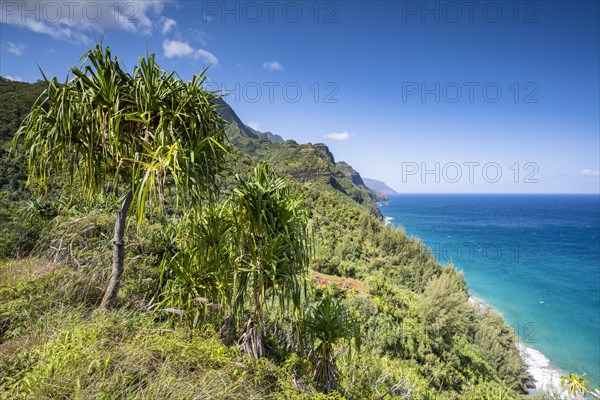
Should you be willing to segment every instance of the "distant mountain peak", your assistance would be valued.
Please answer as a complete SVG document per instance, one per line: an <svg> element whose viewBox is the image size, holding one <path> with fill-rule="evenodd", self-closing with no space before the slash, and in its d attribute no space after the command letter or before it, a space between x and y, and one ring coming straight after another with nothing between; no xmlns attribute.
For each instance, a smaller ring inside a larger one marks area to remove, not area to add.
<svg viewBox="0 0 600 400"><path fill-rule="evenodd" d="M369 178L363 178L363 181L366 186L370 189L384 194L387 196L393 195L397 195L398 194L395 190L391 188L385 183L381 181Z"/></svg>

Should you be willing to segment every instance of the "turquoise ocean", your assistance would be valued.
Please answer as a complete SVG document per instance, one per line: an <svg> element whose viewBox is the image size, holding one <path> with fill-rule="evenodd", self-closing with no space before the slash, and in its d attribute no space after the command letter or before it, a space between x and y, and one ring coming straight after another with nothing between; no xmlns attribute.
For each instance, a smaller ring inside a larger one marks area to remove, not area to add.
<svg viewBox="0 0 600 400"><path fill-rule="evenodd" d="M523 344L542 353L549 361L551 369L587 374L593 388L600 383L600 195L589 195L404 194L390 197L390 201L380 204L380 209L392 224L403 227L408 235L419 237L432 251L442 264L452 263L464 273L471 295L493 306L500 311L519 336Z"/></svg>

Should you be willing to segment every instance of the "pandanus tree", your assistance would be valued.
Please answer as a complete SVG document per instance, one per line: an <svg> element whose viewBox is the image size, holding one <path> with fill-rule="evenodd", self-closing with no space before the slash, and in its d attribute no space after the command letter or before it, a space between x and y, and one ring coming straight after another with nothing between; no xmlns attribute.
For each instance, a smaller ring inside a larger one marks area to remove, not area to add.
<svg viewBox="0 0 600 400"><path fill-rule="evenodd" d="M358 349L361 344L361 340L359 322L343 304L340 299L336 299L328 294L315 306L310 309L304 324L305 331L311 339L312 347L310 355L312 363L312 378L321 390L327 394L336 389L336 383L338 372L336 365L336 355L337 345L341 342L347 342L349 356L353 346Z"/></svg>
<svg viewBox="0 0 600 400"><path fill-rule="evenodd" d="M233 200L234 214L236 221L237 246L233 287L233 314L242 317L249 308L249 315L238 341L243 351L256 358L264 355L261 328L261 313L264 307L276 303L280 313L288 311L299 312L304 277L308 263L309 251L309 241L307 231L307 216L303 210L301 200L296 197L291 187L281 178L275 176L264 162L255 168L253 178L246 180L238 178L238 186L234 191Z"/></svg>
<svg viewBox="0 0 600 400"><path fill-rule="evenodd" d="M22 144L28 157L29 182L35 182L45 188L51 171L69 171L80 176L78 180L90 199L106 190L124 189L115 224L113 243L112 272L100 306L106 308L114 304L117 296L124 263L124 238L127 216L131 206L136 211L138 224L143 220L145 207L148 202L161 205L165 190L174 190L177 205L198 205L206 195L214 190L214 177L223 162L225 151L222 145L225 138L222 121L213 103L216 94L203 90L206 69L196 75L188 82L184 82L174 73L169 73L156 64L154 55L140 58L131 75L124 71L117 57L113 57L109 48L97 45L83 55L81 68L74 67L64 83L44 77L48 86L25 119L13 142L13 149Z"/></svg>
<svg viewBox="0 0 600 400"><path fill-rule="evenodd" d="M193 327L200 327L208 315L217 325L223 323L222 315L230 309L228 301L231 297L235 251L234 233L235 229L230 203L216 204L208 201L201 209L188 211L181 219L174 221L169 230L173 232L169 238L173 246L172 253L165 256L161 263L161 287L159 308L171 311L182 316Z"/></svg>

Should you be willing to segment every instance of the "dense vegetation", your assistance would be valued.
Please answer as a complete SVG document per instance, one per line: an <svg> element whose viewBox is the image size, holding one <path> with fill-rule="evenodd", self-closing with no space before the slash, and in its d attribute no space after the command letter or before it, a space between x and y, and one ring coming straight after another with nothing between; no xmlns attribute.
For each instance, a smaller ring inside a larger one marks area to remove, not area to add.
<svg viewBox="0 0 600 400"><path fill-rule="evenodd" d="M515 335L494 309L470 303L463 275L451 265L441 266L421 241L383 223L372 193L365 187L359 174L345 163L337 163L325 145L272 142L266 137L249 136L236 122L227 126L228 150L214 193L187 207L177 208L174 195L166 192L163 209L147 208L140 212L139 223L125 230L125 267L115 307L99 309L110 275L113 228L124 191L106 190L90 198L81 188L83 178L60 172L49 177L47 192L25 187L27 168L23 147L15 155L7 154L14 134L38 95L48 86L44 81L33 85L0 80L2 124L0 135L0 398L243 398L365 398L510 399L523 397L524 366L515 345Z"/></svg>

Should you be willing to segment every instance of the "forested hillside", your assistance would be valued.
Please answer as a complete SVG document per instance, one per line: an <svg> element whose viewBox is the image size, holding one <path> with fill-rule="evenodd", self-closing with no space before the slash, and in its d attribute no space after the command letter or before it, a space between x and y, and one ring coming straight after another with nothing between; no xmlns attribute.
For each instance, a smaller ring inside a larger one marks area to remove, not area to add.
<svg viewBox="0 0 600 400"><path fill-rule="evenodd" d="M28 149L20 142L10 144L24 117L46 85L14 82L1 78L0 89L0 399L93 398L261 399L318 398L512 399L524 396L524 367L516 347L514 334L494 309L471 304L462 273L450 265L440 265L418 238L408 238L402 230L385 226L376 204L378 199L349 164L336 162L326 145L273 140L248 130L230 108L220 101L221 114L227 120L224 164L216 176L216 193L191 206L173 193L177 182L171 180L144 209L130 216L125 235L125 266L116 303L108 309L99 309L110 276L115 218L125 192L121 182L91 197L84 193L80 175L62 171L49 176L48 189L26 187Z"/></svg>

